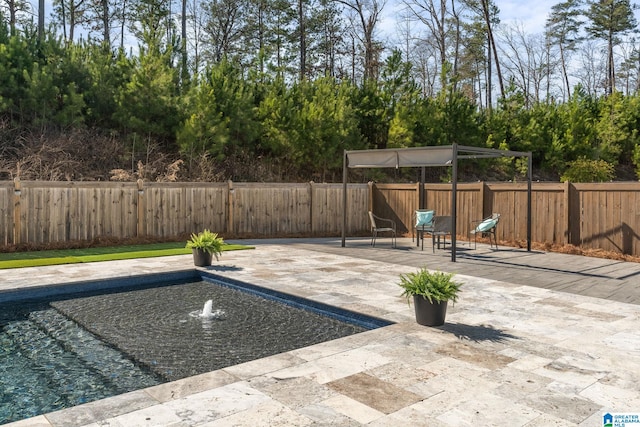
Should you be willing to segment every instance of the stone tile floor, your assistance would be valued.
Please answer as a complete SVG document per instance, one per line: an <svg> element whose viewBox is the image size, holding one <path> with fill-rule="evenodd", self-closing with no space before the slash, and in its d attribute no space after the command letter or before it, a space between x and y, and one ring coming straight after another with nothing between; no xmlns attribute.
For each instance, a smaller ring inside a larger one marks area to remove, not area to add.
<svg viewBox="0 0 640 427"><path fill-rule="evenodd" d="M434 329L415 324L412 308L399 296L398 275L417 268L400 263L359 258L346 251L340 254L313 250L313 245L278 244L254 242L257 249L227 253L210 269L219 274L390 320L394 325L138 391L17 422L11 426L343 426L602 426L603 412L640 412L640 305L609 300L460 274L455 277L464 284L460 300L449 309L446 325ZM0 291L33 286L192 268L190 256L171 257L1 271Z"/></svg>

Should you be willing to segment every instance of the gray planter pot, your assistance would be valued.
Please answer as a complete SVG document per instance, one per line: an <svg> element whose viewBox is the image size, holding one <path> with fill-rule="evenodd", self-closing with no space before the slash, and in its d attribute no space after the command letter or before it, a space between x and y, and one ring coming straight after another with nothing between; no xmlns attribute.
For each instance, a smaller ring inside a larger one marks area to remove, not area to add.
<svg viewBox="0 0 640 427"><path fill-rule="evenodd" d="M415 310L416 320L418 324L426 326L439 326L444 324L446 315L447 305L447 301L443 301L439 303L432 303L427 299L419 295L414 295L413 299Z"/></svg>
<svg viewBox="0 0 640 427"><path fill-rule="evenodd" d="M195 266L203 267L212 265L212 260L213 254L202 250L197 248L192 248L193 257Z"/></svg>

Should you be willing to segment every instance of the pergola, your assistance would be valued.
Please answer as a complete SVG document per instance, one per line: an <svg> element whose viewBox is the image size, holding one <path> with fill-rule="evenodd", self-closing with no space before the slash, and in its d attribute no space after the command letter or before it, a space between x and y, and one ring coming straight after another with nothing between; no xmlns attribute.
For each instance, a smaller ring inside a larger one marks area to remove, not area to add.
<svg viewBox="0 0 640 427"><path fill-rule="evenodd" d="M421 189L424 188L425 173L424 167L449 166L453 168L452 173L451 213L452 219L452 227L451 234L452 242L451 261L456 262L456 237L458 164L458 160L489 158L512 157L526 157L528 161L527 180L527 251L531 251L531 193L532 171L532 152L522 152L474 147L454 144L449 146L435 146L408 148L344 151L343 170L343 213L342 236L342 247L345 247L346 237L347 207L347 185L349 168L384 168L421 167L423 171L421 175Z"/></svg>

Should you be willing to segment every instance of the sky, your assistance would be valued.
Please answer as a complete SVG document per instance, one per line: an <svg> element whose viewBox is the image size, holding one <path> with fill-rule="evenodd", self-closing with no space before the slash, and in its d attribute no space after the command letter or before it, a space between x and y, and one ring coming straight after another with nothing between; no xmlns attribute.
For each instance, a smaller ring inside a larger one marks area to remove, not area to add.
<svg viewBox="0 0 640 427"><path fill-rule="evenodd" d="M532 35L537 34L543 34L546 20L553 6L564 0L494 0L495 4L500 10L500 17L501 23L509 26L523 28L526 34ZM397 31L397 21L400 11L404 8L403 0L387 0L383 13L383 17L379 27L383 34L394 35ZM423 2L426 0L418 0Z"/></svg>
<svg viewBox="0 0 640 427"><path fill-rule="evenodd" d="M522 26L528 34L534 34L543 33L546 20L551 10L554 5L561 2L561 0L494 0L496 5L500 10L500 14L501 22L513 26Z"/></svg>
<svg viewBox="0 0 640 427"><path fill-rule="evenodd" d="M504 23L523 25L527 33L539 33L543 32L546 18L551 9L554 4L558 3L563 0L493 0L500 10L500 19ZM46 19L49 20L52 9L52 0L45 0ZM396 2L401 5L402 0L390 0L385 8L389 8L389 15L393 14L392 10L396 8L391 5ZM36 11L38 0L30 0ZM388 16L385 20L393 20L392 16ZM386 25L393 25L390 21Z"/></svg>
<svg viewBox="0 0 640 427"><path fill-rule="evenodd" d="M493 0L500 11L500 17L501 23L509 26L523 28L526 34L533 35L543 33L546 20L553 6L564 0ZM383 15L383 18L379 28L386 34L392 34L396 32L398 11L402 6L403 0L387 0ZM52 0L45 0L46 18L48 21L52 12ZM636 20L640 23L640 10L636 10ZM34 7L36 11L38 0L30 0Z"/></svg>

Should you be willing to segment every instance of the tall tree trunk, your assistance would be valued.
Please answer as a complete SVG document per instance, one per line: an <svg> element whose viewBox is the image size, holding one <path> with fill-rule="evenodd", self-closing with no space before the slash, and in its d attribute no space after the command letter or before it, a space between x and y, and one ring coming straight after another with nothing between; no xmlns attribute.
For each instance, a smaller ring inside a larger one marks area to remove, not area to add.
<svg viewBox="0 0 640 427"><path fill-rule="evenodd" d="M45 22L45 1L43 0L39 0L38 7L38 36L40 40L43 40L44 36Z"/></svg>
<svg viewBox="0 0 640 427"><path fill-rule="evenodd" d="M265 6L263 1L260 1L259 6L258 16L259 38L259 62L260 74L264 75L265 68L264 51L265 46L264 35L264 20Z"/></svg>
<svg viewBox="0 0 640 427"><path fill-rule="evenodd" d="M486 97L485 95L488 110L491 111L492 107L492 64L491 53L492 47L491 49L492 41L488 36L487 49L487 56L486 79Z"/></svg>
<svg viewBox="0 0 640 427"><path fill-rule="evenodd" d="M67 39L71 42L73 42L75 36L76 16L76 5L74 1L73 0L70 4L69 17L69 34L68 32L69 38ZM64 2L61 3L64 4Z"/></svg>
<svg viewBox="0 0 640 427"><path fill-rule="evenodd" d="M614 64L613 45L614 41L613 40L613 34L610 30L609 34L608 45L608 81L607 87L608 93L610 96L615 90L615 77Z"/></svg>
<svg viewBox="0 0 640 427"><path fill-rule="evenodd" d="M638 62L636 70L637 70L636 83L635 92L636 96L640 91L640 51L638 54Z"/></svg>
<svg viewBox="0 0 640 427"><path fill-rule="evenodd" d="M564 48L562 44L560 44L559 47L561 61L561 65L564 79L567 91L567 100L571 98L571 90L569 84L568 73L566 65L564 50Z"/></svg>
<svg viewBox="0 0 640 427"><path fill-rule="evenodd" d="M482 71L483 70L479 69L478 64L475 64L476 70L476 76L478 77L472 77L473 80L477 81L478 106L482 108L483 104L482 89L482 82L481 77Z"/></svg>
<svg viewBox="0 0 640 427"><path fill-rule="evenodd" d="M103 42L107 48L111 46L110 37L110 25L109 8L109 4L108 0L101 0L102 8L103 8L102 12L103 34Z"/></svg>
<svg viewBox="0 0 640 427"><path fill-rule="evenodd" d="M366 21L362 15L362 21L363 25L365 57L364 66L364 74L365 80L374 80L376 76L376 72L374 62L374 49L373 32L375 23L370 16Z"/></svg>
<svg viewBox="0 0 640 427"><path fill-rule="evenodd" d="M460 17L457 12L455 6L455 0L451 0L451 5L452 15L454 20L455 26L455 36L454 49L453 72L453 76L458 77L458 66L460 50L461 41L460 22ZM456 77L454 80L454 90L457 89L458 80Z"/></svg>
<svg viewBox="0 0 640 427"><path fill-rule="evenodd" d="M545 97L546 99L548 105L550 100L551 76L550 55L550 50L551 46L548 42L546 45L546 69L547 67L546 76L546 95Z"/></svg>
<svg viewBox="0 0 640 427"><path fill-rule="evenodd" d="M299 18L300 44L300 73L299 77L301 82L305 79L306 69L306 37L305 18L303 4L303 0L298 0L298 14Z"/></svg>
<svg viewBox="0 0 640 427"><path fill-rule="evenodd" d="M355 37L353 34L351 38L352 38L351 54L352 58L351 63L351 80L354 85L356 81L355 77L356 69L356 48Z"/></svg>
<svg viewBox="0 0 640 427"><path fill-rule="evenodd" d="M496 71L500 90L501 97L504 98L505 94L503 79L501 71L498 53L492 29L489 0L482 0L482 7L489 40L490 40L490 45L492 49L495 62Z"/></svg>
<svg viewBox="0 0 640 427"><path fill-rule="evenodd" d="M120 49L123 50L124 48L124 36L127 17L127 0L123 0L122 13L121 19L120 38Z"/></svg>
<svg viewBox="0 0 640 427"><path fill-rule="evenodd" d="M181 32L181 49L182 61L181 78L183 87L189 78L188 73L187 39L187 0L182 0Z"/></svg>
<svg viewBox="0 0 640 427"><path fill-rule="evenodd" d="M9 13L9 20L10 34L15 36L16 30L17 12L16 8L16 4L15 0L8 0L7 5L8 5Z"/></svg>
<svg viewBox="0 0 640 427"><path fill-rule="evenodd" d="M67 32L66 15L66 8L65 1L63 0L60 2L61 14L62 23L63 35L63 39L68 42L69 41L73 39L69 37L68 36ZM73 9L73 1L71 4L71 9Z"/></svg>

